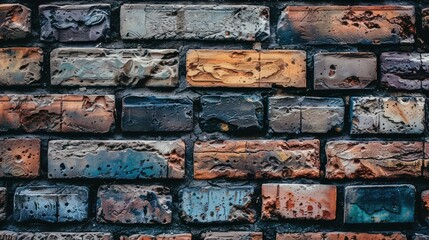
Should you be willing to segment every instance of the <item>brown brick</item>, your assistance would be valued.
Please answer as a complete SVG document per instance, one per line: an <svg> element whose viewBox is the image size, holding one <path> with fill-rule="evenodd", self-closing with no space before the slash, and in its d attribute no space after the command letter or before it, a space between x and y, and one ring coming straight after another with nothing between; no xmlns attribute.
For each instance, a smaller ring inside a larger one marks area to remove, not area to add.
<svg viewBox="0 0 429 240"><path fill-rule="evenodd" d="M40 160L40 155L41 143L39 139L2 139L0 142L0 157L1 161L0 170L0 177L34 178L39 176Z"/></svg>
<svg viewBox="0 0 429 240"><path fill-rule="evenodd" d="M36 83L40 80L41 76L41 65L43 60L42 49L34 47L16 47L12 48L0 48L0 86L24 85L28 85Z"/></svg>
<svg viewBox="0 0 429 240"><path fill-rule="evenodd" d="M210 232L202 234L202 239L205 240L263 240L263 233L261 232L245 232L233 231L231 232Z"/></svg>
<svg viewBox="0 0 429 240"><path fill-rule="evenodd" d="M304 51L282 50L269 50L265 51L247 50L189 50L187 54L187 81L190 86L195 87L239 87L268 88L274 86L304 88L306 87L306 54Z"/></svg>
<svg viewBox="0 0 429 240"><path fill-rule="evenodd" d="M415 25L414 6L384 5L382 6L289 6L284 9L278 23L277 32L280 44L295 44L299 43L316 44L387 44L414 43Z"/></svg>
<svg viewBox="0 0 429 240"><path fill-rule="evenodd" d="M184 234L161 234L154 236L155 235L138 234L132 235L128 237L126 236L122 236L121 235L120 240L192 240L192 235L187 233L182 233Z"/></svg>
<svg viewBox="0 0 429 240"><path fill-rule="evenodd" d="M0 4L0 40L8 40L25 38L31 34L31 10L25 6L20 4Z"/></svg>
<svg viewBox="0 0 429 240"><path fill-rule="evenodd" d="M331 52L327 53L319 53L314 55L314 88L319 90L328 89L357 89L374 88L377 81L377 59L374 53L366 52Z"/></svg>
<svg viewBox="0 0 429 240"><path fill-rule="evenodd" d="M336 219L336 207L337 191L336 186L329 185L311 184L262 184L262 219L268 220L295 219L331 220Z"/></svg>
<svg viewBox="0 0 429 240"><path fill-rule="evenodd" d="M219 141L197 142L194 147L194 175L195 179L212 179L219 178L242 179L248 179L252 178L259 179L308 177L309 178L315 178L319 177L320 160L320 144L319 140L290 140L286 141L278 140L228 140L224 141Z"/></svg>
<svg viewBox="0 0 429 240"><path fill-rule="evenodd" d="M366 179L389 178L420 177L423 163L423 142L393 141L369 141L365 142L359 141L331 141L326 144L326 154L327 158L326 171L326 178L331 179L350 179L361 178Z"/></svg>
<svg viewBox="0 0 429 240"><path fill-rule="evenodd" d="M344 232L330 232L326 233L278 233L275 240L335 240L405 240L407 239L406 235L399 233L366 233Z"/></svg>

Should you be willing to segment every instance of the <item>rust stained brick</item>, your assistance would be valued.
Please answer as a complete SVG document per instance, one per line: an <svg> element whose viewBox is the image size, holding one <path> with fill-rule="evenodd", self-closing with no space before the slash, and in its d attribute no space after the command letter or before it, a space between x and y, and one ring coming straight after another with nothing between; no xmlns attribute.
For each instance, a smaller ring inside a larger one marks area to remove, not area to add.
<svg viewBox="0 0 429 240"><path fill-rule="evenodd" d="M194 175L195 179L213 179L218 178L241 179L277 179L302 177L315 178L319 178L320 158L320 141L316 140L290 140L286 141L278 140L231 140L219 141L197 142L194 147Z"/></svg>
<svg viewBox="0 0 429 240"><path fill-rule="evenodd" d="M11 48L0 48L0 86L27 85L34 84L40 81L41 75L43 57L41 48L33 47L15 47Z"/></svg>
<svg viewBox="0 0 429 240"><path fill-rule="evenodd" d="M351 240L349 239L356 240L406 240L407 238L405 234L399 233L367 233L345 232L332 232L324 233L316 232L312 233L308 232L306 233L278 233L276 236L276 240L322 240L320 239L327 240Z"/></svg>
<svg viewBox="0 0 429 240"><path fill-rule="evenodd" d="M332 220L336 218L337 189L336 186L331 185L309 184L262 184L262 220L269 220L294 219Z"/></svg>
<svg viewBox="0 0 429 240"><path fill-rule="evenodd" d="M0 170L0 177L5 177L10 178L14 177L21 178L34 178L39 176L40 160L40 155L41 143L40 139L0 139L0 157L1 161Z"/></svg>
<svg viewBox="0 0 429 240"><path fill-rule="evenodd" d="M187 54L187 60L186 64L187 70L187 82L192 87L240 87L263 88L268 88L274 85L284 87L306 88L306 54L304 51L284 50L268 50L264 51L248 50L189 50Z"/></svg>
<svg viewBox="0 0 429 240"><path fill-rule="evenodd" d="M261 232L246 232L236 231L233 231L229 232L210 232L202 234L202 239L205 240L263 240L263 233Z"/></svg>
<svg viewBox="0 0 429 240"><path fill-rule="evenodd" d="M26 37L31 34L31 10L25 6L20 4L0 4L0 40L6 40L21 39Z"/></svg>

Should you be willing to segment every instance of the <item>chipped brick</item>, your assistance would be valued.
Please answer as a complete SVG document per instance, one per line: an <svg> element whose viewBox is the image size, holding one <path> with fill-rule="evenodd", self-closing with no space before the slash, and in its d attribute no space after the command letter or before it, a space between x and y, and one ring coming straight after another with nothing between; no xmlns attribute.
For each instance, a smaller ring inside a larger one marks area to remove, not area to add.
<svg viewBox="0 0 429 240"><path fill-rule="evenodd" d="M31 10L25 6L20 4L0 4L0 40L7 40L20 39L25 38L31 34Z"/></svg>
<svg viewBox="0 0 429 240"><path fill-rule="evenodd" d="M1 139L0 142L0 177L13 178L34 178L39 176L40 160L40 155L41 143L40 139Z"/></svg>
<svg viewBox="0 0 429 240"><path fill-rule="evenodd" d="M2 60L0 63L0 86L27 85L38 83L41 78L41 72L42 68L41 65L43 60L42 49L35 47L15 47L13 48L0 48L0 59Z"/></svg>
<svg viewBox="0 0 429 240"><path fill-rule="evenodd" d="M263 240L263 233L261 232L246 232L232 231L230 232L210 232L202 234L202 239L205 240Z"/></svg>

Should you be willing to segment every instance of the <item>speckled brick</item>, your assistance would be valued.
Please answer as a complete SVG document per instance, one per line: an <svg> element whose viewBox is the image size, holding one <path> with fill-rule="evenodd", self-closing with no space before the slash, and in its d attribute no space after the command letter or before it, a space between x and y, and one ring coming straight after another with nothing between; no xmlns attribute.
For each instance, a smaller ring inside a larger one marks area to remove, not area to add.
<svg viewBox="0 0 429 240"><path fill-rule="evenodd" d="M120 30L121 38L126 40L131 39L135 40L142 39L179 39L202 40L230 40L253 41L262 41L268 39L270 34L269 13L269 8L264 6L238 5L201 5L149 4L122 4L120 12Z"/></svg>
<svg viewBox="0 0 429 240"><path fill-rule="evenodd" d="M90 178L113 179L141 179L164 178L174 178L179 179L185 177L185 144L182 140L170 141L151 141L129 140L58 140L49 142L48 157L48 178Z"/></svg>
<svg viewBox="0 0 429 240"><path fill-rule="evenodd" d="M269 127L273 132L280 133L319 133L338 132L342 131L344 123L344 103L343 99L339 98L298 97L286 96L288 97L270 97L268 107L268 117Z"/></svg>
<svg viewBox="0 0 429 240"><path fill-rule="evenodd" d="M192 235L187 233L182 233L184 234L161 234L154 236L155 235L138 234L132 235L128 237L129 236L122 236L121 235L120 240L192 240Z"/></svg>
<svg viewBox="0 0 429 240"><path fill-rule="evenodd" d="M213 179L217 178L240 179L277 179L305 177L308 178L318 178L320 166L320 144L319 140L290 140L286 141L278 140L226 140L224 141L216 141L196 142L194 148L194 175L195 179Z"/></svg>
<svg viewBox="0 0 429 240"><path fill-rule="evenodd" d="M256 212L252 207L252 196L254 192L254 188L250 186L243 186L235 187L234 186L221 188L217 187L206 187L184 188L179 193L180 215L183 220L188 223L220 223L245 222L252 223L256 221Z"/></svg>
<svg viewBox="0 0 429 240"><path fill-rule="evenodd" d="M337 192L336 186L332 185L308 184L276 184L262 184L262 207L261 214L263 220L301 219L326 220L335 220L336 216Z"/></svg>
<svg viewBox="0 0 429 240"><path fill-rule="evenodd" d="M41 48L33 47L15 47L11 48L0 48L0 86L17 86L34 85L39 83L41 79L42 64L43 58L43 53Z"/></svg>
<svg viewBox="0 0 429 240"><path fill-rule="evenodd" d="M0 40L9 40L20 39L28 37L31 33L31 10L27 7L23 5L19 4L0 4Z"/></svg>
<svg viewBox="0 0 429 240"><path fill-rule="evenodd" d="M14 219L18 222L47 222L51 223L74 222L80 222L86 220L88 217L88 201L89 191L88 187L67 185L62 186L58 185L31 186L17 187L14 197Z"/></svg>
<svg viewBox="0 0 429 240"><path fill-rule="evenodd" d="M368 233L346 232L329 232L325 233L315 232L314 233L310 232L303 233L278 233L275 240L335 240L407 240L406 235L397 232L393 233Z"/></svg>
<svg viewBox="0 0 429 240"><path fill-rule="evenodd" d="M21 139L0 139L0 157L1 161L0 170L0 177L7 178L34 178L39 176L40 162L40 157L41 143L40 139L19 138Z"/></svg>
<svg viewBox="0 0 429 240"><path fill-rule="evenodd" d="M167 224L171 223L172 217L172 197L168 188L156 185L146 186L128 184L128 185L101 185L97 194L97 221L103 223L138 224Z"/></svg>
<svg viewBox="0 0 429 240"><path fill-rule="evenodd" d="M202 239L205 240L263 240L263 233L261 232L248 232L236 231L232 231L230 232L211 232L203 233L202 235Z"/></svg>
<svg viewBox="0 0 429 240"><path fill-rule="evenodd" d="M414 221L415 201L415 188L411 185L406 184L402 185L375 185L367 186L363 185L357 186L345 186L344 211L344 223L351 224L363 224L386 223L410 223Z"/></svg>
<svg viewBox="0 0 429 240"><path fill-rule="evenodd" d="M331 141L327 142L325 149L327 158L326 171L326 178L331 179L377 179L381 178L390 179L395 179L415 177L421 176L423 161L423 142L405 141Z"/></svg>

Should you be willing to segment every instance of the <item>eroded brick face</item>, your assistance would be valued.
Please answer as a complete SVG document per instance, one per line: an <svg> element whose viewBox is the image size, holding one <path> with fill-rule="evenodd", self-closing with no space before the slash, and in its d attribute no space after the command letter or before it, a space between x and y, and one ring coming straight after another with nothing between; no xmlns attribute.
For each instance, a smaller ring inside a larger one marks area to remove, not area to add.
<svg viewBox="0 0 429 240"><path fill-rule="evenodd" d="M422 191L421 196L422 206L424 211L423 214L424 218L426 222L429 222L429 190L424 190L426 191Z"/></svg>
<svg viewBox="0 0 429 240"><path fill-rule="evenodd" d="M327 240L351 240L349 239L358 240L405 240L407 239L406 235L399 233L364 233L342 232L330 232L326 233L280 233L276 235L276 240L322 240L320 239Z"/></svg>
<svg viewBox="0 0 429 240"><path fill-rule="evenodd" d="M41 78L42 65L43 57L42 53L42 49L35 47L16 47L12 48L0 48L0 86L24 85L28 85L38 83Z"/></svg>
<svg viewBox="0 0 429 240"><path fill-rule="evenodd" d="M41 143L40 139L26 139L23 138L19 139L0 139L0 157L1 161L0 170L0 177L7 178L34 178L39 176L40 162L40 157Z"/></svg>
<svg viewBox="0 0 429 240"><path fill-rule="evenodd" d="M31 34L31 10L27 7L23 5L19 4L0 4L0 40L9 40L20 39L25 38Z"/></svg>
<svg viewBox="0 0 429 240"><path fill-rule="evenodd" d="M231 239L238 240L262 240L263 238L263 233L261 232L240 232L236 231L238 232L210 232L202 234L202 239L205 240L227 240Z"/></svg>

